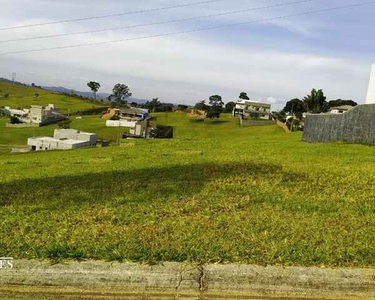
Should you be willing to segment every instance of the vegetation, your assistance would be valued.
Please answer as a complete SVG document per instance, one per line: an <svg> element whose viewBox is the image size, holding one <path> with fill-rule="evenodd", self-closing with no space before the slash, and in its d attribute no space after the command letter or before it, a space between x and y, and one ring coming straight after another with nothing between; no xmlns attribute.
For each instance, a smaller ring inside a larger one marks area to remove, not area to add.
<svg viewBox="0 0 375 300"><path fill-rule="evenodd" d="M126 103L126 98L131 97L132 95L131 91L130 93L130 88L125 84L121 84L119 83L115 85L112 91L112 95L109 96L110 101L111 100L113 99L118 105L125 103Z"/></svg>
<svg viewBox="0 0 375 300"><path fill-rule="evenodd" d="M220 116L220 115L223 111L224 102L222 101L222 97L219 95L212 95L209 99L209 104L210 104L207 109L207 118L212 119L221 117Z"/></svg>
<svg viewBox="0 0 375 300"><path fill-rule="evenodd" d="M239 96L239 99L246 100L250 100L250 99L247 94L246 92L241 92Z"/></svg>
<svg viewBox="0 0 375 300"><path fill-rule="evenodd" d="M85 259L126 260L148 262L173 261L218 262L239 262L263 265L291 265L345 267L374 267L375 247L375 191L374 147L339 143L327 144L309 144L301 142L301 132L285 134L283 130L275 125L252 128L240 128L235 119L224 113L219 121L194 122L177 113L161 113L154 116L159 124L174 126L174 140L126 140L118 147L6 155L0 155L0 215L2 235L0 242L0 256L12 256L16 258ZM17 129L4 127L5 121L0 119L0 144L10 143L18 144L35 129L37 135L53 131L53 126ZM101 136L116 135L117 128L105 132L104 121L97 117L85 117L81 120L72 120L72 127L97 133Z"/></svg>
<svg viewBox="0 0 375 300"><path fill-rule="evenodd" d="M57 123L59 124L57 124L60 129L70 129L70 127L72 120L70 119L66 119L64 120L63 120L59 122Z"/></svg>
<svg viewBox="0 0 375 300"><path fill-rule="evenodd" d="M96 95L99 90L101 86L100 83L94 81L90 81L87 85L93 93L95 101L97 99Z"/></svg>
<svg viewBox="0 0 375 300"><path fill-rule="evenodd" d="M79 111L83 112L84 111L90 109L104 107L101 103L91 100L85 99L77 96L54 93L37 87L29 87L24 85L5 82L0 81L0 107L7 106L14 108L28 108L32 105L40 105L45 106L51 103L59 107L63 114L75 114ZM8 95L8 98L3 96Z"/></svg>

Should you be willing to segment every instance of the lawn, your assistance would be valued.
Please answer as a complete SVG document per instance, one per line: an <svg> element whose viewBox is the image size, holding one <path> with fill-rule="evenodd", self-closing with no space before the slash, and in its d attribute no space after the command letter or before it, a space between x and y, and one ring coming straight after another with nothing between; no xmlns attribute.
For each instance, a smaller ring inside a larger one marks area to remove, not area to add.
<svg viewBox="0 0 375 300"><path fill-rule="evenodd" d="M92 259L141 261L151 263L167 261L221 262L237 262L264 265L282 265L348 267L375 267L375 147L340 143L326 144L308 144L301 141L301 133L287 134L275 125L251 128L240 128L236 120L225 114L219 121L196 122L188 120L182 113L156 114L156 123L174 125L176 138L169 140L128 140L115 147L19 154L0 155L0 228L0 256L31 259ZM100 119L85 119L75 121L74 127L94 132L104 130ZM16 131L3 135L4 128L0 126L0 143L21 143L27 134ZM52 131L52 126L39 129Z"/></svg>
<svg viewBox="0 0 375 300"><path fill-rule="evenodd" d="M104 106L101 103L92 101L93 102L76 97L53 93L53 92L47 90L19 85L0 81L0 107L9 106L12 108L28 108L32 105L40 105L45 106L49 104L54 104L60 108L61 113L66 114L75 114L82 111ZM5 93L9 95L9 98L4 98ZM38 98L34 95L38 93Z"/></svg>

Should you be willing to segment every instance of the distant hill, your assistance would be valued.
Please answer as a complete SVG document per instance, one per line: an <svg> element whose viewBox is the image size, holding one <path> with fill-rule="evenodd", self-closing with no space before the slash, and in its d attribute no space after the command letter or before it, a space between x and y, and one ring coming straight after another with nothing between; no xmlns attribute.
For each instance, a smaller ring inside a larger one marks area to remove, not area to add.
<svg viewBox="0 0 375 300"><path fill-rule="evenodd" d="M92 92L86 92L78 91L59 86L60 87L50 86L43 86L43 88L51 91L56 92L68 94L70 94L73 92L78 95L88 98L93 98L93 96ZM132 97L127 98L127 103L135 102L139 104L143 104L147 102L149 100ZM97 99L103 99L103 100L107 99L110 94L108 93L97 93Z"/></svg>
<svg viewBox="0 0 375 300"><path fill-rule="evenodd" d="M61 113L76 113L94 109L106 106L102 103L101 102L83 98L83 96L67 94L67 95L58 94L43 88L30 86L19 82L13 82L6 79L0 78L0 107L7 106L14 108L28 108L32 105L40 105L45 106L49 104L54 104L61 109Z"/></svg>

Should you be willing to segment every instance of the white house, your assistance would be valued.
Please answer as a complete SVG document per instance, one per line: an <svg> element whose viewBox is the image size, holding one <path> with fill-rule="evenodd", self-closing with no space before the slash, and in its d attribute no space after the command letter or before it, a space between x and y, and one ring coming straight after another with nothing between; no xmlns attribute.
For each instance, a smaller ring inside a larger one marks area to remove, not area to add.
<svg viewBox="0 0 375 300"><path fill-rule="evenodd" d="M36 151L55 150L59 149L62 150L74 149L93 146L96 146L97 140L97 135L93 133L82 132L78 130L70 129L55 129L54 133L54 137L35 137L29 138L27 143L32 149Z"/></svg>
<svg viewBox="0 0 375 300"><path fill-rule="evenodd" d="M330 113L333 114L341 114L346 112L353 108L353 106L348 105L344 105L342 106L334 107L330 109Z"/></svg>
<svg viewBox="0 0 375 300"><path fill-rule="evenodd" d="M240 100L238 101L237 101L236 105L233 110L233 116L239 116L248 117L256 119L260 119L269 120L270 118L271 108L271 104L265 103L261 103L256 101L248 100Z"/></svg>

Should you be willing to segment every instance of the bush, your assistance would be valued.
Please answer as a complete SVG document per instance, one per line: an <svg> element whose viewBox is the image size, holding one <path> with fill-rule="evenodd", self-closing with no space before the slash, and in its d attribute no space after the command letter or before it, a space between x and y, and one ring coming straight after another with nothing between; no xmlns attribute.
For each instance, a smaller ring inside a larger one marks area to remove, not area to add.
<svg viewBox="0 0 375 300"><path fill-rule="evenodd" d="M7 97L8 99L10 95L7 93L6 95L5 93L3 97L6 99Z"/></svg>
<svg viewBox="0 0 375 300"><path fill-rule="evenodd" d="M61 120L58 124L58 127L61 129L70 129L70 125L72 121L70 119L66 119L62 121Z"/></svg>
<svg viewBox="0 0 375 300"><path fill-rule="evenodd" d="M150 136L153 138L159 138L168 139L173 138L173 128L174 127L170 126L157 125L155 128L150 131Z"/></svg>
<svg viewBox="0 0 375 300"><path fill-rule="evenodd" d="M22 122L17 118L19 117L14 116L10 116L10 123L13 124L21 124Z"/></svg>
<svg viewBox="0 0 375 300"><path fill-rule="evenodd" d="M212 111L208 111L206 117L207 118L212 119L216 118L220 118L220 111L214 110L210 110Z"/></svg>

